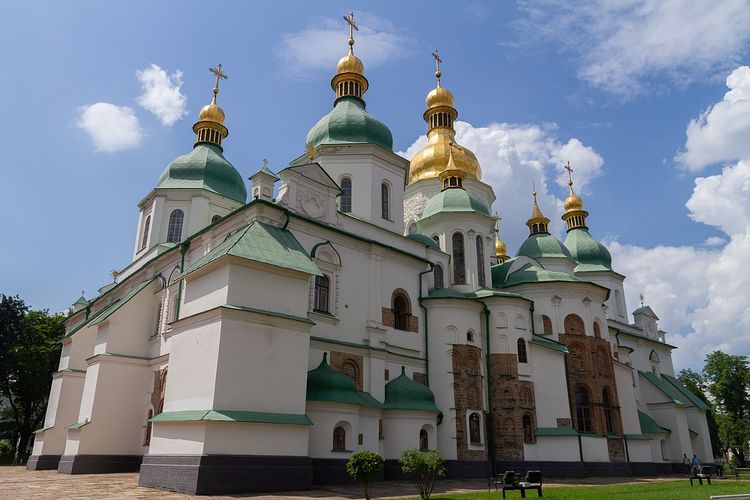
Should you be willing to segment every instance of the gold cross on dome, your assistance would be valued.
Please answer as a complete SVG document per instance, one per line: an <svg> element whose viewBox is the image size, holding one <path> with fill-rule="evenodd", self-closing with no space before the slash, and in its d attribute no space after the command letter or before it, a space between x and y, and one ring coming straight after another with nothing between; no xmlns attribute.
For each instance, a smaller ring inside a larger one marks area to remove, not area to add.
<svg viewBox="0 0 750 500"><path fill-rule="evenodd" d="M219 90L219 83L220 79L228 79L228 75L222 71L222 65L218 64L217 68L209 68L209 71L216 76L216 80L215 85L213 90L214 94L217 94Z"/></svg>
<svg viewBox="0 0 750 500"><path fill-rule="evenodd" d="M359 31L359 29L354 20L354 13L350 12L349 16L342 16L345 21L349 26L349 36L350 40L353 40L353 32L354 30Z"/></svg>
<svg viewBox="0 0 750 500"><path fill-rule="evenodd" d="M443 62L439 55L438 49L434 49L436 50L432 53L433 58L435 59L436 69L435 75L437 79L437 85L439 88L440 84L440 78L442 74L440 68L440 63L442 63Z"/></svg>
<svg viewBox="0 0 750 500"><path fill-rule="evenodd" d="M564 168L564 169L568 171L569 179L569 186L573 187L571 186L573 185L572 174L573 170L571 166L569 160Z"/></svg>

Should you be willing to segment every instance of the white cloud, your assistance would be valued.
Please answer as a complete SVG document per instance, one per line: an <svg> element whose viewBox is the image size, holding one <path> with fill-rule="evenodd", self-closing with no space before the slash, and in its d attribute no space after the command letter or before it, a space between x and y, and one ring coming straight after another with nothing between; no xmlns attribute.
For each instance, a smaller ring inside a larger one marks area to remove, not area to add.
<svg viewBox="0 0 750 500"><path fill-rule="evenodd" d="M276 50L285 74L295 78L306 78L311 71L325 70L332 72L338 59L348 52L348 33L347 26L341 18L318 18L302 31L284 34L281 45ZM399 30L388 21L368 13L356 13L356 22L359 28L355 33L356 43L354 47L355 54L362 59L366 69L375 67L386 61L402 57L408 54L413 43L413 38Z"/></svg>
<svg viewBox="0 0 750 500"><path fill-rule="evenodd" d="M569 159L574 167L576 191L585 192L587 185L602 172L603 159L593 150L574 137L565 143L555 136L556 125L494 123L484 127L475 127L468 123L459 121L455 125L457 142L475 153L482 168L483 180L492 186L497 197L493 210L498 211L503 220L500 233L510 249L517 248L528 235L528 230L524 223L531 214L532 202L532 181L536 184L540 208L551 221L552 229L558 233L562 231L562 201L552 193L550 183L567 188L567 174L562 167ZM406 151L398 153L409 159L428 142L423 134ZM567 195L566 190L556 188L559 193Z"/></svg>
<svg viewBox="0 0 750 500"><path fill-rule="evenodd" d="M704 245L711 247L716 247L724 245L727 241L725 239L717 236L713 236L708 238L704 241Z"/></svg>
<svg viewBox="0 0 750 500"><path fill-rule="evenodd" d="M667 340L681 347L673 354L678 367L701 367L706 354L717 349L736 354L750 354L750 310L747 291L750 287L750 273L745 271L750 259L750 161L740 161L734 165L726 166L719 175L696 179L693 193L687 204L692 219L718 228L728 236L729 241L716 237L709 238L705 243L715 248L699 248L690 246L645 248L608 241L615 268L627 276L626 291L629 304L636 304L638 293L645 292L646 299L661 319L660 326L673 334Z"/></svg>
<svg viewBox="0 0 750 500"><path fill-rule="evenodd" d="M546 0L519 0L521 9L525 16L519 24L525 43L550 42L575 55L578 77L594 87L625 97L641 93L649 87L648 78L660 77L677 86L684 86L695 80L712 76L736 64L746 52L749 37L750 13L746 0Z"/></svg>
<svg viewBox="0 0 750 500"><path fill-rule="evenodd" d="M101 102L79 108L79 114L77 126L85 131L94 144L96 151L110 153L133 148L141 142L143 136L138 119L131 108Z"/></svg>
<svg viewBox="0 0 750 500"><path fill-rule="evenodd" d="M182 72L177 70L171 75L156 64L151 64L148 68L135 72L144 92L136 99L139 105L159 118L163 125L170 126L183 117L186 113L187 97L181 93L182 79Z"/></svg>
<svg viewBox="0 0 750 500"><path fill-rule="evenodd" d="M696 171L715 163L743 158L750 158L750 101L750 67L742 66L735 69L726 79L726 84L729 90L721 101L711 106L688 124L685 149L676 155L676 160L689 170Z"/></svg>

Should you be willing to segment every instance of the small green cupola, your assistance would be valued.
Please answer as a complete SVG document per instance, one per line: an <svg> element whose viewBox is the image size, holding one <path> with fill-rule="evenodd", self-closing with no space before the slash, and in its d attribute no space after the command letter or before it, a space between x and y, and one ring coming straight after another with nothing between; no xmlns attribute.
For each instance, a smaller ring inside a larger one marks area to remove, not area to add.
<svg viewBox="0 0 750 500"><path fill-rule="evenodd" d="M382 409L389 410L418 410L438 413L440 411L435 404L435 398L433 392L425 385L417 382L408 377L405 372L405 367L402 367L402 372L400 376L386 384L385 389L385 402Z"/></svg>
<svg viewBox="0 0 750 500"><path fill-rule="evenodd" d="M541 211L538 205L537 198L537 192L533 191L533 204L532 215L526 223L531 233L518 250L517 256L525 256L533 259L546 258L572 258L567 248L556 238L549 233L548 225L550 221Z"/></svg>
<svg viewBox="0 0 750 500"><path fill-rule="evenodd" d="M340 59L337 65L337 71L330 84L336 95L333 110L318 121L307 134L306 142L308 147L316 148L321 145L332 144L375 144L389 151L393 151L393 139L389 128L367 112L364 97L369 85L364 75L364 64L353 52L354 41L353 30L357 28L352 14L345 18L350 27L349 46L349 53Z"/></svg>
<svg viewBox="0 0 750 500"><path fill-rule="evenodd" d="M308 401L324 401L335 402L379 408L381 404L369 394L362 391L358 391L354 381L346 375L331 368L327 361L327 353L324 353L322 361L317 368L308 372L306 399Z"/></svg>
<svg viewBox="0 0 750 500"><path fill-rule="evenodd" d="M209 70L216 75L216 82L213 91L214 95L211 103L201 109L198 120L193 126L193 130L196 134L196 141L192 151L173 160L162 172L156 187L167 189L203 189L245 204L247 197L247 189L243 178L233 165L223 155L222 141L228 136L228 129L224 126L225 113L216 103L220 79L228 78L219 65Z"/></svg>

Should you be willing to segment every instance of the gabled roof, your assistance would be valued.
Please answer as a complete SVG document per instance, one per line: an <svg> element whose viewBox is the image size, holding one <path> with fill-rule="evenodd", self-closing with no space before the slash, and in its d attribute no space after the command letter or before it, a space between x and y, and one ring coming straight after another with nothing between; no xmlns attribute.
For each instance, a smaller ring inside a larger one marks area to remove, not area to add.
<svg viewBox="0 0 750 500"><path fill-rule="evenodd" d="M229 255L315 275L323 275L291 232L274 226L255 221L248 226L230 235L223 242L193 264L182 274L184 276L224 256Z"/></svg>
<svg viewBox="0 0 750 500"><path fill-rule="evenodd" d="M534 334L532 338L531 343L557 351L563 353L567 353L568 351L567 347L563 344L554 340Z"/></svg>
<svg viewBox="0 0 750 500"><path fill-rule="evenodd" d="M711 408L701 399L691 391L675 377L668 375L662 375L663 378L672 385L679 390L679 392L687 398L697 407L705 411Z"/></svg>
<svg viewBox="0 0 750 500"><path fill-rule="evenodd" d="M687 397L684 394L669 383L650 372L639 371L639 373L671 400L673 403L685 406L693 406L691 400Z"/></svg>
<svg viewBox="0 0 750 500"><path fill-rule="evenodd" d="M271 171L268 167L264 165L261 169L251 176L251 178L257 175L262 173L267 175L277 180L279 179L279 177Z"/></svg>
<svg viewBox="0 0 750 500"><path fill-rule="evenodd" d="M649 415L642 411L638 410L639 423L641 428L641 433L671 433L670 429L659 426Z"/></svg>
<svg viewBox="0 0 750 500"><path fill-rule="evenodd" d="M305 178L313 182L334 190L338 193L341 193L341 188L330 176L320 164L316 162L310 162L298 165L292 165L285 168L278 173L283 177L284 172L292 172Z"/></svg>
<svg viewBox="0 0 750 500"><path fill-rule="evenodd" d="M642 314L653 318L654 319L658 320L659 319L652 309L648 306L642 306L631 313L635 316L636 315Z"/></svg>

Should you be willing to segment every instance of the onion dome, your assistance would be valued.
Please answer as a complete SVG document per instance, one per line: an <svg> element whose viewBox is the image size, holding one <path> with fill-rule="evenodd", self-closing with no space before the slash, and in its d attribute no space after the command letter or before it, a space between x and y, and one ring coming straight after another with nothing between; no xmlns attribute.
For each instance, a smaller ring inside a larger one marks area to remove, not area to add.
<svg viewBox="0 0 750 500"><path fill-rule="evenodd" d="M375 144L389 151L393 151L393 137L388 127L367 112L364 96L370 85L364 75L364 64L353 52L354 40L353 31L359 29L354 22L353 12L343 18L349 25L349 53L340 59L337 65L336 73L331 82L331 86L336 95L333 110L317 122L307 134L306 143L309 149L328 144Z"/></svg>
<svg viewBox="0 0 750 500"><path fill-rule="evenodd" d="M380 408L381 404L369 394L362 391L358 391L354 381L346 375L331 368L327 361L327 353L324 353L323 359L317 368L308 372L307 380L306 401L328 401Z"/></svg>
<svg viewBox="0 0 750 500"><path fill-rule="evenodd" d="M573 190L572 169L569 161L565 168L568 172L569 178L569 196L565 199L564 204L565 213L562 215L562 219L566 222L568 231L577 228L586 228L586 218L589 213L583 210L583 202L581 198L575 194Z"/></svg>
<svg viewBox="0 0 750 500"><path fill-rule="evenodd" d="M455 136L454 122L459 114L454 106L454 97L449 90L441 86L440 79L442 75L439 65L441 61L437 49L433 55L436 61L436 69L437 87L428 93L426 100L426 110L423 116L428 125L428 144L411 158L407 184L412 184L420 180L439 178L441 173L447 168L449 157L453 152L453 161L455 168L461 171L466 179L481 179L481 169L475 154L467 148L454 148Z"/></svg>
<svg viewBox="0 0 750 500"><path fill-rule="evenodd" d="M583 227L579 227L568 231L564 244L571 256L578 264L575 270L579 271L612 270L612 258L610 253L606 247L592 237L587 228Z"/></svg>
<svg viewBox="0 0 750 500"><path fill-rule="evenodd" d="M501 264L510 258L507 254L507 248L506 244L502 241L499 235L499 225L500 217L495 213L496 220L496 224L495 231L496 235L495 242L495 255L498 264Z"/></svg>
<svg viewBox="0 0 750 500"><path fill-rule="evenodd" d="M400 376L386 384L385 389L385 401L383 405L383 409L388 410L419 410L432 412L436 413L440 411L435 404L435 398L433 392L425 385L417 382L408 377L405 372L405 368L402 366L402 372Z"/></svg>
<svg viewBox="0 0 750 500"><path fill-rule="evenodd" d="M521 246L518 251L517 256L525 256L534 259L549 257L554 258L571 258L569 251L562 243L549 233L548 226L550 221L541 211L538 205L536 190L533 194L534 200L532 214L530 218L526 223L530 230L530 235Z"/></svg>
<svg viewBox="0 0 750 500"><path fill-rule="evenodd" d="M548 225L550 221L541 211L538 205L537 198L537 192L533 190L533 205L532 214L526 223L530 230L530 235L541 234L549 234Z"/></svg>
<svg viewBox="0 0 750 500"><path fill-rule="evenodd" d="M511 273L507 276L502 286L506 287L528 283L551 282L578 282L581 280L570 274L557 271L548 270L529 264L528 264ZM493 279L493 287L498 285Z"/></svg>
<svg viewBox="0 0 750 500"><path fill-rule="evenodd" d="M196 134L196 141L192 151L173 160L163 171L157 183L157 188L172 189L204 189L245 204L247 197L247 191L244 180L232 164L224 157L221 142L229 134L224 124L224 112L216 104L219 80L226 77L219 66L209 70L216 75L216 83L213 90L214 94L213 101L199 112L199 121L192 127Z"/></svg>

